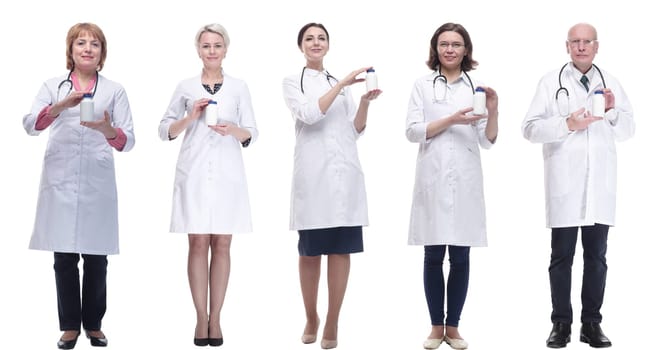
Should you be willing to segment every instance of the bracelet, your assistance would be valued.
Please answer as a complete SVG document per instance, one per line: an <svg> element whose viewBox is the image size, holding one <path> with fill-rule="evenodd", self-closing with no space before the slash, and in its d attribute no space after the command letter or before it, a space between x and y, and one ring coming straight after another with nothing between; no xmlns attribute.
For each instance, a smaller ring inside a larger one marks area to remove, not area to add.
<svg viewBox="0 0 658 350"><path fill-rule="evenodd" d="M246 147L250 144L251 140L251 137L249 137L249 138L242 142L241 143L242 147Z"/></svg>

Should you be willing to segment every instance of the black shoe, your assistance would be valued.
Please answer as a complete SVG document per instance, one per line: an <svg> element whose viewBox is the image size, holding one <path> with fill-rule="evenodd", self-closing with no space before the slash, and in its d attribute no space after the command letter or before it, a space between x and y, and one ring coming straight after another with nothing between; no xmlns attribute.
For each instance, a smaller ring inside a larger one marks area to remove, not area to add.
<svg viewBox="0 0 658 350"><path fill-rule="evenodd" d="M571 329L570 324L555 322L550 334L546 342L547 347L552 348L561 348L565 347L570 341Z"/></svg>
<svg viewBox="0 0 658 350"><path fill-rule="evenodd" d="M211 346L217 347L222 345L223 343L223 338L208 338L208 345Z"/></svg>
<svg viewBox="0 0 658 350"><path fill-rule="evenodd" d="M582 324L580 335L580 342L588 343L591 347L598 348L610 347L612 344L610 340L605 336L601 328L599 323L592 322L588 322Z"/></svg>
<svg viewBox="0 0 658 350"><path fill-rule="evenodd" d="M104 334L102 338L98 337L91 336L87 331L86 333L86 337L91 340L90 341L91 346L98 347L105 347L108 345L108 341Z"/></svg>
<svg viewBox="0 0 658 350"><path fill-rule="evenodd" d="M209 345L209 338L194 338L194 345L199 346L205 346Z"/></svg>
<svg viewBox="0 0 658 350"><path fill-rule="evenodd" d="M58 339L57 345L59 349L73 349L75 346L77 342L77 340L80 334L80 332L78 332L78 333L75 338L74 338L70 340L62 340L61 337L59 341Z"/></svg>

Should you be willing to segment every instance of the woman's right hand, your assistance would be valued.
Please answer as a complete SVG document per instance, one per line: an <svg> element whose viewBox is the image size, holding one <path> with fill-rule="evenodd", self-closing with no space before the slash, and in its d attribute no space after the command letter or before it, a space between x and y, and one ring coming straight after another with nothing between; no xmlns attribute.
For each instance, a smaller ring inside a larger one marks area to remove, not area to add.
<svg viewBox="0 0 658 350"><path fill-rule="evenodd" d="M188 115L189 120L195 120L199 119L202 113L205 109L210 99L206 98L202 98L200 99L195 101L191 111Z"/></svg>
<svg viewBox="0 0 658 350"><path fill-rule="evenodd" d="M366 72L367 68L368 69L372 67L364 67L353 71L340 81L339 82L340 87L344 87L352 85L352 84L365 81L365 78L355 78L360 74Z"/></svg>
<svg viewBox="0 0 658 350"><path fill-rule="evenodd" d="M199 119L202 113L205 109L211 99L202 98L195 101L190 112L186 116L181 119L174 122L170 124L168 132L170 139L174 139L180 134L191 124L195 121Z"/></svg>
<svg viewBox="0 0 658 350"><path fill-rule="evenodd" d="M452 124L468 124L472 123L476 121L487 117L487 115L472 115L473 107L468 107L455 112L450 118Z"/></svg>
<svg viewBox="0 0 658 350"><path fill-rule="evenodd" d="M84 96L87 92L83 91L73 91L69 94L63 99L56 104L57 105L63 110L69 108L77 106L82 100Z"/></svg>
<svg viewBox="0 0 658 350"><path fill-rule="evenodd" d="M54 116L58 116L62 112L67 109L79 105L83 98L86 92L80 91L73 91L68 94L65 98L52 105L49 113Z"/></svg>

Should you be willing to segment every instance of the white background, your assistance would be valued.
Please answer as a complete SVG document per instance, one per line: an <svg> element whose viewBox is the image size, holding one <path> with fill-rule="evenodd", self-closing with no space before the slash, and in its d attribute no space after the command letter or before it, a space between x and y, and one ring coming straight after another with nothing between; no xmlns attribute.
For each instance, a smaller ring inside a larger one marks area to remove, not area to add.
<svg viewBox="0 0 658 350"><path fill-rule="evenodd" d="M655 201L657 194L653 131L656 127L654 83L656 50L652 11L642 1L547 1L543 2L489 1L254 1L162 1L143 4L137 1L23 1L0 4L2 134L0 138L2 211L0 329L0 348L53 349L60 334L58 329L52 253L27 250L33 222L42 160L48 133L29 138L21 126L42 81L65 73L65 34L72 24L87 21L99 24L107 37L109 51L103 75L124 85L132 107L137 145L130 153L115 153L119 194L121 255L109 257L108 308L103 327L113 349L192 349L195 318L186 276L187 236L168 232L173 178L180 141L162 142L157 136L157 126L177 82L200 72L201 64L194 47L194 35L200 26L216 21L227 27L231 40L224 71L249 83L261 138L244 151L255 229L254 234L233 236L232 270L222 323L226 349L319 349L319 344L301 345L304 315L297 273L296 233L288 230L289 196L294 138L293 122L281 96L282 77L299 72L305 62L296 45L297 31L308 22L321 22L328 28L332 44L324 66L339 79L360 66L375 66L383 94L371 104L367 132L358 145L366 179L371 225L365 229L365 253L353 255L352 271L339 327L339 349L420 349L431 328L422 288L422 248L405 244L417 147L404 138L406 108L413 81L427 72L428 41L436 28L447 21L463 24L471 34L479 67L471 75L496 89L500 98L500 132L496 146L483 152L489 247L471 250L471 285L459 329L474 349L543 349L550 329L550 299L547 270L550 250L550 231L545 228L541 145L531 144L521 136L520 127L540 76L570 60L564 44L569 26L584 20L597 26L601 46L595 63L620 79L634 107L637 127L635 138L618 145L619 170L617 227L610 229L608 259L608 282L603 310L603 327L617 349L642 348L654 338L652 321L656 316ZM574 266L574 337L570 348L589 348L578 342L581 257L579 248ZM327 307L323 274L319 307L322 314ZM352 88L356 99L366 88L361 84ZM78 348L89 348L89 343L81 338Z"/></svg>

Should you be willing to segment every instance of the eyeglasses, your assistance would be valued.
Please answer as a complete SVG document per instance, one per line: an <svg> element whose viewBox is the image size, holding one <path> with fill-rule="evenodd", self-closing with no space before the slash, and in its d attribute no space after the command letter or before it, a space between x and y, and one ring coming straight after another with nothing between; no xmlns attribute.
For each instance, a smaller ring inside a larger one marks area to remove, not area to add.
<svg viewBox="0 0 658 350"><path fill-rule="evenodd" d="M451 47L455 50L458 50L466 46L463 43L459 42L451 42L453 43L445 42L440 42L439 41L438 46L441 50L445 50L449 48L447 47Z"/></svg>
<svg viewBox="0 0 658 350"><path fill-rule="evenodd" d="M567 41L571 47L579 47L580 45L581 44L586 47L591 46L598 40L594 39L571 39Z"/></svg>

